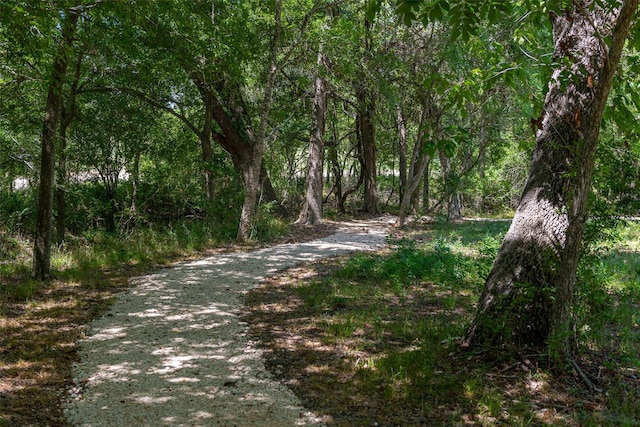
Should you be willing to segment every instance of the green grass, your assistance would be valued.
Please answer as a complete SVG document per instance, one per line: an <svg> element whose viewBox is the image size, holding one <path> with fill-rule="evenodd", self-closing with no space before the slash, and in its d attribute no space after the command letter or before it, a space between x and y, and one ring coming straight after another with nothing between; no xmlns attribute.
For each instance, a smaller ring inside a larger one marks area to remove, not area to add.
<svg viewBox="0 0 640 427"><path fill-rule="evenodd" d="M474 307L509 223L497 221L453 223L438 222L406 232L404 237L391 241L387 253L357 254L343 259L338 269L327 275L297 282L290 288L304 308L294 307L286 317L295 331L313 331L298 339L306 345L303 358L324 367L324 375L312 376L308 367L300 366L301 396L312 390L314 398L306 403L319 407L318 394L337 402L360 402L344 410L344 403L336 403L330 412L336 425L351 425L354 416L365 424L390 422L396 425L636 425L640 422L640 386L634 378L640 377L640 225L632 223L616 232L623 239L608 244L609 250L597 252L582 260L575 311L579 351L576 358L586 373L608 393L594 396L574 374L549 365L545 354L519 355L506 351L478 354L461 351L458 344L474 314ZM323 350L312 357L308 355L308 342L321 342ZM340 380L340 389L326 377L327 370ZM336 353L339 364L326 356ZM280 360L279 365L302 363Z"/></svg>
<svg viewBox="0 0 640 427"><path fill-rule="evenodd" d="M92 231L79 236L67 235L67 241L61 245L53 245L51 252L51 262L52 272L55 277L65 280L83 280L97 270L107 270L131 266L151 266L200 253L207 248L219 246L233 241L228 229L201 221L181 221L168 226L139 228L126 233L107 233L103 231ZM11 299L28 300L39 283L28 279L31 268L31 245L28 239L17 237L9 237L6 231L0 234L0 294ZM287 231L287 224L281 219L271 219L255 225L260 231L255 239L264 241L278 237Z"/></svg>

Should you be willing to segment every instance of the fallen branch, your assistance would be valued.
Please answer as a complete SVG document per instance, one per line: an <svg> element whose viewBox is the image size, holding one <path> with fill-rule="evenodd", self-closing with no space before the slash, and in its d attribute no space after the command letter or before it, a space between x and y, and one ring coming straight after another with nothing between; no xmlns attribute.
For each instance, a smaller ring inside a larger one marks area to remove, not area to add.
<svg viewBox="0 0 640 427"><path fill-rule="evenodd" d="M587 376L579 366L573 359L569 359L569 361L573 368L578 374L582 379L590 390L591 392L602 393L603 389L599 387L596 386Z"/></svg>

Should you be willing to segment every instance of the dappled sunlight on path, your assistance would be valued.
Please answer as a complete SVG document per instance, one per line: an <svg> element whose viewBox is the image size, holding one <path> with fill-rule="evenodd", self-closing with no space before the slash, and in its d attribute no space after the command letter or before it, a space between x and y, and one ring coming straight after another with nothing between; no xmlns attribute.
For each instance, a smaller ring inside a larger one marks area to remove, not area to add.
<svg viewBox="0 0 640 427"><path fill-rule="evenodd" d="M277 426L322 424L322 420L305 410L294 395L284 386L273 380L265 369L260 350L247 336L247 327L238 318L242 308L242 294L260 283L264 278L300 263L354 251L381 249L385 244L386 226L394 222L392 217L374 220L345 223L332 236L305 243L280 245L255 251L225 254L185 263L135 280L134 287L118 299L107 314L90 325L89 337L80 345L81 362L74 367L74 379L80 391L66 406L66 414L71 424L85 426Z"/></svg>

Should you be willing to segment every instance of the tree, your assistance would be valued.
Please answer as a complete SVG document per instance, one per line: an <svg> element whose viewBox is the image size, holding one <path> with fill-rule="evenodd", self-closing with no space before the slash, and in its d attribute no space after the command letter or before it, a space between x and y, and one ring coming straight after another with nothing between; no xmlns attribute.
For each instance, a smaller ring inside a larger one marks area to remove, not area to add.
<svg viewBox="0 0 640 427"><path fill-rule="evenodd" d="M401 203L400 208L396 222L396 226L401 227L403 226L410 209L410 205L414 194L426 170L431 158L433 151L426 147L430 138L435 138L439 132L439 124L442 113L437 107L432 104L433 101L429 95L422 97L421 107L422 109L419 131L415 142L409 169L409 178L407 187L401 199Z"/></svg>
<svg viewBox="0 0 640 427"><path fill-rule="evenodd" d="M363 210L370 214L379 214L378 200L377 177L377 151L375 133L376 94L370 80L367 75L364 69L360 71L358 81L355 82L355 88L357 104L357 129L361 150L362 162L364 181L364 201ZM367 59L373 55L373 44L372 29L373 23L367 18L365 18L364 27L364 49Z"/></svg>
<svg viewBox="0 0 640 427"><path fill-rule="evenodd" d="M326 79L322 74L322 70L325 60L321 42L318 50L316 75L314 79L314 95L312 107L312 120L309 141L308 169L305 187L305 196L302 208L296 223L309 225L321 223L322 217L324 147L324 137L326 118L327 102Z"/></svg>
<svg viewBox="0 0 640 427"><path fill-rule="evenodd" d="M32 275L43 280L50 277L50 250L52 238L52 227L53 201L55 181L55 142L62 102L62 92L68 64L71 58L75 32L81 10L77 8L69 8L64 11L61 38L52 65L51 78L48 91L42 135L42 148L40 164L40 184L38 201L36 230L34 238L33 263Z"/></svg>
<svg viewBox="0 0 640 427"><path fill-rule="evenodd" d="M591 185L596 148L603 114L616 69L638 6L638 0L625 0L621 3L601 4L589 1L574 1L571 8L550 13L554 39L555 68L550 80L542 114L535 122L537 133L528 179L511 226L501 246L480 298L478 310L465 339L466 345L551 345L560 357L570 356L571 306L584 226L587 218L587 201Z"/></svg>
<svg viewBox="0 0 640 427"><path fill-rule="evenodd" d="M221 4L224 15L219 8L215 14L207 4L182 5L175 8L160 4L158 10L152 9L158 15L156 20L149 20L146 15L149 11L148 6L142 2L140 11L141 29L146 35L147 47L172 56L190 81L196 86L200 94L206 115L202 132L192 125L187 125L198 134L203 144L203 154L206 158L211 150L206 149L210 129L213 139L228 152L243 182L244 200L238 228L238 240L249 239L260 190L271 199L275 197L264 163L263 156L270 129L269 117L274 96L274 90L281 71L299 45L310 19L322 6L318 0L307 10L293 7L287 2L277 1L267 4ZM174 111L175 116L186 122L186 116ZM222 55L224 49L234 51L234 55ZM233 31L240 27L248 29L240 33ZM210 40L217 40L218 47ZM233 39L227 36L234 32ZM299 12L307 12L299 17Z"/></svg>
<svg viewBox="0 0 640 427"><path fill-rule="evenodd" d="M62 243L65 239L66 225L66 191L65 187L67 182L67 158L66 154L68 130L76 117L77 107L77 94L79 86L83 53L81 52L77 54L74 70L74 76L66 102L63 101L61 108L61 116L59 132L59 143L57 153L58 160L57 165L56 200L56 240L58 244Z"/></svg>

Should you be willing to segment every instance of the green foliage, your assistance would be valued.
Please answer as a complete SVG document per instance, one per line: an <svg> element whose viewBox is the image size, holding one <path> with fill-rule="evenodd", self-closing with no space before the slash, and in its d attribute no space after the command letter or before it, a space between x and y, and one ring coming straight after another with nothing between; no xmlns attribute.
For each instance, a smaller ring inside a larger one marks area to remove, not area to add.
<svg viewBox="0 0 640 427"><path fill-rule="evenodd" d="M0 299L6 299L11 301L22 302L28 301L38 290L41 285L40 281L32 279L28 279L17 282L11 282L5 283L0 280ZM4 276L9 274L13 275L17 274L26 273L25 271L13 270L9 272L4 268L0 268L0 275Z"/></svg>
<svg viewBox="0 0 640 427"><path fill-rule="evenodd" d="M281 236L285 233L288 228L286 221L278 214L280 208L278 201L267 203L259 204L257 215L250 234L250 238L261 241L269 241Z"/></svg>
<svg viewBox="0 0 640 427"><path fill-rule="evenodd" d="M35 197L32 191L24 191L8 192L2 191L0 194L0 226L8 228L12 230L25 232L33 230L35 226L35 214L34 209L35 201Z"/></svg>
<svg viewBox="0 0 640 427"><path fill-rule="evenodd" d="M498 22L504 16L510 14L513 8L513 2L498 0L468 1L446 0L396 0L396 10L407 26L419 19L426 25L433 22L447 22L452 28L452 40L460 38L464 41L468 41L472 35L476 35L484 22L491 24ZM375 13L379 6L369 5L369 14Z"/></svg>
<svg viewBox="0 0 640 427"><path fill-rule="evenodd" d="M574 311L575 338L580 352L596 351L607 355L605 364L610 368L615 369L621 366L640 366L640 347L638 339L640 335L640 312L636 303L640 298L640 260L637 255L638 246L636 237L640 226L637 222L605 222L606 233L593 233L580 262L577 278L577 290ZM612 404L619 406L611 409L621 415L622 419L638 419L637 405L629 406L627 402L632 396L620 394L620 390L614 387L610 392Z"/></svg>

